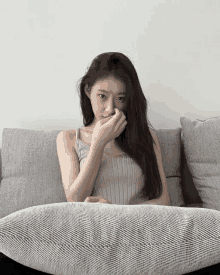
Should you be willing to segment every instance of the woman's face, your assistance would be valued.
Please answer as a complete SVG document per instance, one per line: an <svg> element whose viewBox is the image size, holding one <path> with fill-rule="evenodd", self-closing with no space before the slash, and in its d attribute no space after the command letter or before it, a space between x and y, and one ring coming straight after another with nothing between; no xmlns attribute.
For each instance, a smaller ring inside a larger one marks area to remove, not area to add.
<svg viewBox="0 0 220 275"><path fill-rule="evenodd" d="M93 86L89 94L86 89L87 87L85 89L86 94L90 99L95 118L92 124L95 125L97 122L105 117L111 116L115 114L115 112L114 108L116 108L122 111L125 109L125 87L123 83L112 76L111 76L104 79L97 81Z"/></svg>

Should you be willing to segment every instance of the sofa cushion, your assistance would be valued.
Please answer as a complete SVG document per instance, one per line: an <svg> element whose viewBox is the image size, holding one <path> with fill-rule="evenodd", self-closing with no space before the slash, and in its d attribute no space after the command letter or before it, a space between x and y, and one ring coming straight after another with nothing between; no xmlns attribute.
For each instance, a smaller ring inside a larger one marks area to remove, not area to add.
<svg viewBox="0 0 220 275"><path fill-rule="evenodd" d="M0 252L15 261L31 268L51 274L152 274L185 274L220 262L220 212L215 210L198 208L185 208L170 206L146 205L123 205L96 203L67 202L35 206L20 210L0 219Z"/></svg>
<svg viewBox="0 0 220 275"><path fill-rule="evenodd" d="M184 206L185 204L181 184L182 180L181 159L181 133L182 129L179 127L175 129L157 129L156 132L159 142L161 150L162 160L167 183L168 191L170 199L171 206Z"/></svg>
<svg viewBox="0 0 220 275"><path fill-rule="evenodd" d="M207 119L203 121L198 120L196 121L192 121L189 119L184 117L180 117L180 122L182 126L182 138L184 146L184 150L189 169L192 175L193 181L201 199L204 208L220 210L220 145L219 141L220 135L220 117L216 117Z"/></svg>
<svg viewBox="0 0 220 275"><path fill-rule="evenodd" d="M43 130L15 129L17 128L3 128L1 155L2 161L2 180L0 186L0 218L19 210L33 206L54 203L67 202L63 186L56 146L56 137L60 131L58 130L47 131Z"/></svg>

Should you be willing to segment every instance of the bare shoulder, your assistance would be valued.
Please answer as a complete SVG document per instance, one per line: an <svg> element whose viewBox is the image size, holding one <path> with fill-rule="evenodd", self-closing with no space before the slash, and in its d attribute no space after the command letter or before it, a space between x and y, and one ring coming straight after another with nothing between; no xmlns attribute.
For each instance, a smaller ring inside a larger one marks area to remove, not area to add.
<svg viewBox="0 0 220 275"><path fill-rule="evenodd" d="M75 130L64 130L58 133L60 134L57 135L61 136L61 135L66 137L68 139L73 139L75 135L76 135Z"/></svg>
<svg viewBox="0 0 220 275"><path fill-rule="evenodd" d="M76 134L76 130L74 129L70 130L67 131L68 137L74 148L75 149Z"/></svg>
<svg viewBox="0 0 220 275"><path fill-rule="evenodd" d="M66 130L66 134L67 134L69 139L72 140L74 140L76 137L76 130L74 129L72 130Z"/></svg>
<svg viewBox="0 0 220 275"><path fill-rule="evenodd" d="M75 148L76 132L74 128L73 130L63 130L62 132L65 137L67 144L68 147L72 147L74 150L75 151L76 151Z"/></svg>

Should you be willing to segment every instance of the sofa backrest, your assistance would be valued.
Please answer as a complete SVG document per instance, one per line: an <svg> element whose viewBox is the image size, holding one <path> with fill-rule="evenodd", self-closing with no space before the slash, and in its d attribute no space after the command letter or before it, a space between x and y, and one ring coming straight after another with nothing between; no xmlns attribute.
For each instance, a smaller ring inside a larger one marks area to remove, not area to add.
<svg viewBox="0 0 220 275"><path fill-rule="evenodd" d="M171 189L176 188L179 196L184 198L182 200L178 199L178 201L180 200L182 204L201 203L202 202L197 190L194 185L191 173L188 167L184 151L184 148L182 140L182 128L180 127L175 129L157 129L157 132L160 144L163 161L164 168L168 185L173 185ZM0 150L0 183L2 179L2 168L1 147ZM179 184L182 192L175 186ZM179 153L181 159L176 158ZM175 181L179 178L179 181ZM179 150L180 153L176 152ZM174 184L171 182L175 182ZM172 153L169 152L172 151Z"/></svg>
<svg viewBox="0 0 220 275"><path fill-rule="evenodd" d="M202 203L202 201L197 190L193 181L193 178L188 166L185 153L184 151L184 147L182 137L182 130L181 132L181 170L182 180L181 182L182 192L185 204L190 204L194 203L198 204Z"/></svg>

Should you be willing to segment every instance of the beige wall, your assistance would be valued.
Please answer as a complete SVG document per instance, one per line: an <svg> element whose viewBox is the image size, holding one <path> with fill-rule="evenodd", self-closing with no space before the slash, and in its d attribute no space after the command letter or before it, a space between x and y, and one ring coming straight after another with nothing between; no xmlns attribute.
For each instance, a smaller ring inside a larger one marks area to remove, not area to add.
<svg viewBox="0 0 220 275"><path fill-rule="evenodd" d="M109 51L118 51L127 55L132 61L137 71L142 88L149 103L149 117L152 124L156 129L181 127L179 118L183 116L193 119L203 119L215 116L220 116L220 17L220 0L166 0L162 1L156 0L110 0L77 1L67 0L31 0L27 1L7 0L1 0L0 15L0 104L0 148L2 144L2 129L7 128L45 129L71 129L82 125L78 94L76 92L76 84L94 57L101 53Z"/></svg>

